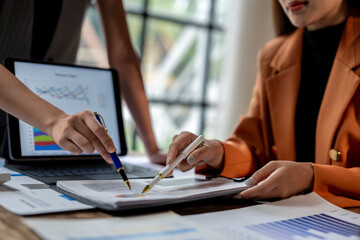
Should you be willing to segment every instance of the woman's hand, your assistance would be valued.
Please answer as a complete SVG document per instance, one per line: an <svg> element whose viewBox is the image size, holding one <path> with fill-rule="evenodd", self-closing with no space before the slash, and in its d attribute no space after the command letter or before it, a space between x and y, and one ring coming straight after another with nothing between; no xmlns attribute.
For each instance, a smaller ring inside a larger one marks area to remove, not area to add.
<svg viewBox="0 0 360 240"><path fill-rule="evenodd" d="M257 185L240 193L241 198L248 199L257 200L275 198L287 198L300 192L311 191L313 184L314 173L312 165L309 163L303 163L288 161L271 161L251 176L245 183L248 185Z"/></svg>
<svg viewBox="0 0 360 240"><path fill-rule="evenodd" d="M95 148L99 153L108 163L112 162L111 158L109 154L116 151L116 148L111 138L107 133L104 128L96 119L94 114L89 111L83 111L73 115L68 115L64 113L60 117L58 116L48 128L48 132L54 140L62 149L67 150L77 155L85 152L89 154L94 152Z"/></svg>
<svg viewBox="0 0 360 240"><path fill-rule="evenodd" d="M215 140L206 140L205 138L203 146L195 150L183 161L178 165L178 169L184 172L189 170L199 165L200 162L204 162L209 165L217 169L222 169L223 161L224 150L222 145L219 141ZM193 141L197 138L197 135L189 132L182 132L178 135L175 135L173 138L172 144L170 145L167 157L168 157L167 163L172 163L181 152Z"/></svg>

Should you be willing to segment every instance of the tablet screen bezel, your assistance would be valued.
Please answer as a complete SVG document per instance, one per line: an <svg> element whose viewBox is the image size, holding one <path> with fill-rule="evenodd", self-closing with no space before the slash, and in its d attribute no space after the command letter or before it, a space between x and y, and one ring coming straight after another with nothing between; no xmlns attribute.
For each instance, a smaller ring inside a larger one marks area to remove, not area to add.
<svg viewBox="0 0 360 240"><path fill-rule="evenodd" d="M93 155L86 154L76 155L51 155L41 156L37 155L31 156L24 156L21 151L21 146L19 126L19 120L13 116L7 113L7 129L9 148L9 156L11 160L18 161L32 161L55 160L61 160L59 161L70 160L72 161L77 160L81 161L96 160L103 160L99 154ZM12 58L8 58L3 61L5 67L12 73L15 75L15 62L43 64L46 65L52 65L70 67L108 71L112 72L111 73L113 85L115 100L116 113L118 121L118 125L120 146L116 146L118 150L117 153L118 155L123 156L127 154L127 146L125 136L122 112L120 93L120 89L117 72L113 69L110 69L91 67L74 65L70 64L56 63Z"/></svg>

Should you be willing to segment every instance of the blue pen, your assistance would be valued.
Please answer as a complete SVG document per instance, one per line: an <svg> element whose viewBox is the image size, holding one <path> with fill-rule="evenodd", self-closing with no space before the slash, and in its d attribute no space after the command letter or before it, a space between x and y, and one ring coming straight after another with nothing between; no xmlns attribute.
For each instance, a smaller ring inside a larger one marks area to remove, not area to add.
<svg viewBox="0 0 360 240"><path fill-rule="evenodd" d="M116 152L112 152L114 153L109 153L112 160L118 172L119 172L127 187L131 190L130 182L129 181L127 177L123 166ZM105 128L106 132L108 131L105 124L104 120L101 115L96 112L94 112L94 114L96 118L103 127Z"/></svg>

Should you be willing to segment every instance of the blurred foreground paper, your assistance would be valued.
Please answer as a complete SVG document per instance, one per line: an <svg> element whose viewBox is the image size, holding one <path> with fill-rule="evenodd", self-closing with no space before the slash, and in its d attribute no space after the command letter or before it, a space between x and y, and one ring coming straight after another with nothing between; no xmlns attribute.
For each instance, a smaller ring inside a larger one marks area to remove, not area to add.
<svg viewBox="0 0 360 240"><path fill-rule="evenodd" d="M322 198L314 192L309 194L296 196L284 200L243 208L224 211L186 216L186 218L212 230L222 235L224 239L231 240L243 239L280 240L322 239L331 240L360 240L360 215L341 208L334 205Z"/></svg>
<svg viewBox="0 0 360 240"><path fill-rule="evenodd" d="M204 228L200 227L196 224L172 212L161 213L127 217L122 217L98 219L56 219L34 218L28 218L24 219L25 223L30 227L42 238L49 240L83 240L87 239L96 240L103 240L132 239L130 240L145 239L170 240L195 239L202 240L221 239L221 236Z"/></svg>
<svg viewBox="0 0 360 240"><path fill-rule="evenodd" d="M4 167L0 167L0 173L9 173L11 176L11 180L5 183L0 186L0 205L13 213L20 215L30 215L51 213L56 212L75 211L77 210L92 209L93 206L83 204L55 191L45 184L27 176Z"/></svg>

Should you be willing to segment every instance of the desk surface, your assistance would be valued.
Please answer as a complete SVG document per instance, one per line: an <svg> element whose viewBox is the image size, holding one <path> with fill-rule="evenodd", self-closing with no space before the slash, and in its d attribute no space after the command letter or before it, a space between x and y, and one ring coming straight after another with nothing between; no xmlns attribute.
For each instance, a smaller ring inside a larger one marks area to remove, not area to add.
<svg viewBox="0 0 360 240"><path fill-rule="evenodd" d="M98 210L89 210L72 212L41 215L35 217L79 219L100 218L109 218L117 216L125 216L134 215L142 213L147 213L171 210L181 215L197 214L202 213L233 209L254 205L254 203L247 201L223 197L216 198L180 204L164 207L155 208L144 210L140 210L124 212L105 212ZM0 224L1 240L4 235L7 240L26 240L39 240L40 238L25 225L21 221L22 217L16 215L1 207L0 208ZM351 211L360 214L360 206L355 208L347 208Z"/></svg>
<svg viewBox="0 0 360 240"><path fill-rule="evenodd" d="M171 210L181 215L200 214L200 213L213 212L233 209L255 205L255 203L253 202L243 200L223 197L209 199L196 201L187 203L183 203L174 205L164 206L143 210L137 210L117 212L105 212L97 209L71 212L49 214L39 215L34 217L48 218L75 219L108 218L119 216L124 216L135 215L145 213L152 213ZM12 213L0 206L0 239L13 240L38 240L41 239L20 220L25 218ZM360 214L360 207L355 208L349 208L349 210ZM141 165L149 166L142 162ZM0 166L2 166L1 161L0 159ZM184 173L180 174L184 176Z"/></svg>

